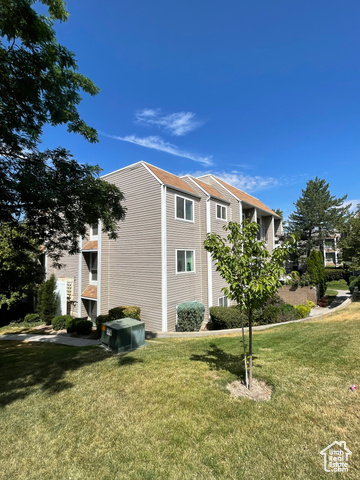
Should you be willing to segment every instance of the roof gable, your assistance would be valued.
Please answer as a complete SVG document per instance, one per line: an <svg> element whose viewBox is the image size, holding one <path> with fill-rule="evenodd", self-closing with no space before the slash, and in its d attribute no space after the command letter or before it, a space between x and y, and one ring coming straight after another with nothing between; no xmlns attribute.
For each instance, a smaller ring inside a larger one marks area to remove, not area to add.
<svg viewBox="0 0 360 480"><path fill-rule="evenodd" d="M163 183L170 187L184 191L189 192L190 194L198 196L196 192L181 178L175 175L153 166L150 164L144 162L143 164Z"/></svg>
<svg viewBox="0 0 360 480"><path fill-rule="evenodd" d="M258 199L228 184L222 180L214 176L212 176L215 180L234 195L238 199L267 212L279 218L281 218L277 214Z"/></svg>
<svg viewBox="0 0 360 480"><path fill-rule="evenodd" d="M196 178L189 176L189 178L193 181L209 195L217 198L222 199L227 202L228 202L218 190L217 190L212 186Z"/></svg>

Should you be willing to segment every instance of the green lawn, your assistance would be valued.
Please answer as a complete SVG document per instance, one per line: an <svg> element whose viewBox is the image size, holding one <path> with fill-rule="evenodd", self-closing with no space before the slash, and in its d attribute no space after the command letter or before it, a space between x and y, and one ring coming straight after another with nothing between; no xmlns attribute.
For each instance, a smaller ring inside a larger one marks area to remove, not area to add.
<svg viewBox="0 0 360 480"><path fill-rule="evenodd" d="M269 402L256 402L246 399L233 399L224 387L241 374L240 351L240 337L235 335L197 339L161 339L149 341L146 347L125 355L111 356L96 346L84 349L47 344L26 344L15 342L0 342L0 451L0 479L91 479L162 480L175 479L275 479L328 479L330 474L323 471L323 457L318 453L334 441L345 441L353 454L349 462L349 472L333 478L360 479L360 407L359 392L350 392L349 385L360 385L360 304L356 303L321 320L282 326L254 333L255 362L254 375L273 387L273 396Z"/></svg>

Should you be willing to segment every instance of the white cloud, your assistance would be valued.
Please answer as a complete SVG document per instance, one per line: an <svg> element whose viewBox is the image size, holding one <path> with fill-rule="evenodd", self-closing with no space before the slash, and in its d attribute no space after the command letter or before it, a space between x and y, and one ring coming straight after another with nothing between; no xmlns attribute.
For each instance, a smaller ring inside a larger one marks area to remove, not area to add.
<svg viewBox="0 0 360 480"><path fill-rule="evenodd" d="M195 119L195 114L191 112L178 112L166 115L162 114L160 109L145 109L136 113L136 118L139 123L148 126L157 126L163 128L168 133L174 136L181 136L196 129L204 123Z"/></svg>
<svg viewBox="0 0 360 480"><path fill-rule="evenodd" d="M135 144L144 147L161 151L180 157L189 159L203 164L208 166L212 164L212 156L202 156L185 151L174 145L165 141L159 136L152 136L140 138L135 135L131 135L123 137L119 136L109 135L104 135L110 138Z"/></svg>
<svg viewBox="0 0 360 480"><path fill-rule="evenodd" d="M209 170L205 171L198 171L190 173L191 176L195 177L200 177L207 174L210 174L223 180L227 183L243 191L247 192L252 192L266 189L276 187L282 184L282 182L275 178L271 177L259 176L255 176L245 175L237 171L226 172L222 171L212 171Z"/></svg>
<svg viewBox="0 0 360 480"><path fill-rule="evenodd" d="M350 210L351 213L355 213L355 212L357 209L357 205L360 204L360 199L354 199L352 200L348 200L344 201L343 206L351 205Z"/></svg>

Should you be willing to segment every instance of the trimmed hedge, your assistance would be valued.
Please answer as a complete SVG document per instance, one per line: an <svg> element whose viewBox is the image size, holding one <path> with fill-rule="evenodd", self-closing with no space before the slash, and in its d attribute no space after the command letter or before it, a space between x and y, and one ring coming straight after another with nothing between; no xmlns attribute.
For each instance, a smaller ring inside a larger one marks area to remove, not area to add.
<svg viewBox="0 0 360 480"><path fill-rule="evenodd" d="M108 315L108 321L110 321L129 317L136 320L141 320L140 315L141 310L140 307L136 306L118 306L120 307L115 307L109 310Z"/></svg>
<svg viewBox="0 0 360 480"><path fill-rule="evenodd" d="M349 287L350 293L352 294L354 290L355 287L357 286L359 289L360 291L360 276L351 276L349 280L350 280Z"/></svg>
<svg viewBox="0 0 360 480"><path fill-rule="evenodd" d="M342 268L332 268L326 267L325 269L326 281L329 282L331 281L344 279L348 284L349 282L349 278L350 274L348 268L347 270Z"/></svg>
<svg viewBox="0 0 360 480"><path fill-rule="evenodd" d="M70 315L59 315L61 316L57 316L52 319L51 323L54 330L59 330L66 329L67 327L67 322L71 320L73 317Z"/></svg>
<svg viewBox="0 0 360 480"><path fill-rule="evenodd" d="M299 319L300 317L299 313L295 307L286 303L278 305L269 305L265 307L263 312L262 317L257 323L258 325L267 324L280 323Z"/></svg>
<svg viewBox="0 0 360 480"><path fill-rule="evenodd" d="M66 323L67 333L74 333L86 335L91 333L93 325L91 321L85 317L83 318L73 318L69 319Z"/></svg>
<svg viewBox="0 0 360 480"><path fill-rule="evenodd" d="M230 329L235 328L241 328L242 323L241 320L243 317L244 321L244 326L248 326L248 321L246 317L240 310L237 306L223 307L225 306L214 306L210 308L210 317L211 319L210 328L214 330Z"/></svg>
<svg viewBox="0 0 360 480"><path fill-rule="evenodd" d="M177 308L178 326L179 330L184 332L187 331L199 331L199 330L204 319L205 308L203 304L199 302L184 302L179 304Z"/></svg>

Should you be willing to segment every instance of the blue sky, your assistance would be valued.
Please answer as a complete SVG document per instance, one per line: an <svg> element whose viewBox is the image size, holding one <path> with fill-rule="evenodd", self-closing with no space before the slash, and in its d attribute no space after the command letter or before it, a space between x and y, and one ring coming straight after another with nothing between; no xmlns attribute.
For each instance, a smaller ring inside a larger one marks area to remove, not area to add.
<svg viewBox="0 0 360 480"><path fill-rule="evenodd" d="M287 217L308 181L318 176L329 182L331 193L339 197L347 194L350 201L360 202L359 179L360 120L359 5L353 0L342 2L330 0L239 1L185 0L181 2L133 0L129 2L76 0L68 2L69 22L55 25L59 41L75 52L80 72L90 77L102 90L97 97L85 97L79 109L86 122L98 130L100 142L94 145L60 127L45 129L44 147L66 146L78 161L101 165L104 174L138 161L143 160L176 174L202 174L211 172L258 198L272 208L281 208Z"/></svg>

